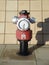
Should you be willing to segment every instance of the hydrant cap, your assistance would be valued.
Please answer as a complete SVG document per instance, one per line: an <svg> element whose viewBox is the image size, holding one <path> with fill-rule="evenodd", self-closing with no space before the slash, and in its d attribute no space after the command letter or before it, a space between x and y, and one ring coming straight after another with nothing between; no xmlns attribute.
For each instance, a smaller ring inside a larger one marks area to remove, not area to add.
<svg viewBox="0 0 49 65"><path fill-rule="evenodd" d="M22 12L21 10L19 14L29 14L31 13L26 11L28 10L22 10Z"/></svg>

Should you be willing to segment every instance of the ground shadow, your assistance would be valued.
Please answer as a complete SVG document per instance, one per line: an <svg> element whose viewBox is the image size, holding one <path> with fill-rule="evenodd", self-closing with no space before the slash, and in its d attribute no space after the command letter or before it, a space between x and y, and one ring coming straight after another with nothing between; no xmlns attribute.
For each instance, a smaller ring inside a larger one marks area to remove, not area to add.
<svg viewBox="0 0 49 65"><path fill-rule="evenodd" d="M43 21L45 22L40 22L36 25L40 28L42 28L42 30L37 32L36 37L35 37L37 41L37 44L29 48L30 53L32 54L33 51L44 45L45 45L46 42L49 41L49 18L47 18Z"/></svg>

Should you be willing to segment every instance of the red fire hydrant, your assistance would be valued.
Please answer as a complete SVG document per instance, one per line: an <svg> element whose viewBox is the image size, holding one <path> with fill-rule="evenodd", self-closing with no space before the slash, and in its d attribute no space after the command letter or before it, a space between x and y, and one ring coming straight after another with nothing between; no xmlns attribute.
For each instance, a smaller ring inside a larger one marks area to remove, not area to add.
<svg viewBox="0 0 49 65"><path fill-rule="evenodd" d="M19 54L24 55L28 55L29 54L28 49L28 41L30 41L32 37L32 31L30 29L30 22L33 23L35 22L34 19L29 17L29 15L30 13L25 10L22 10L19 14L21 15L19 17L15 16L14 16L12 20L14 24L15 22L17 24L16 37L17 39L20 43L20 50Z"/></svg>

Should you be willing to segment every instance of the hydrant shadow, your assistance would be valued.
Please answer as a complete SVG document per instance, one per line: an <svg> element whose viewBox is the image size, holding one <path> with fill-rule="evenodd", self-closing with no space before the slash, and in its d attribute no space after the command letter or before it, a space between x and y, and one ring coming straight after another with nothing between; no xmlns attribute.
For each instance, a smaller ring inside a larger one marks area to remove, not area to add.
<svg viewBox="0 0 49 65"><path fill-rule="evenodd" d="M49 18L46 18L44 22L40 22L36 25L40 28L42 28L42 30L37 32L36 37L35 37L37 41L37 44L29 48L29 51L31 55L33 51L41 47L42 45L43 47L48 40L49 42Z"/></svg>

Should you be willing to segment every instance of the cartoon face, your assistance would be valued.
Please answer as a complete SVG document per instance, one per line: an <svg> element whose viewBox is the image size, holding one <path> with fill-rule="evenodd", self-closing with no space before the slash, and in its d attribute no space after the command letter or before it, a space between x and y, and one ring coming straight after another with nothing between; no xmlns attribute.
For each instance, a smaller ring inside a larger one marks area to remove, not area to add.
<svg viewBox="0 0 49 65"><path fill-rule="evenodd" d="M30 28L30 24L29 20L25 18L22 18L18 20L17 25L18 29L23 31L24 30L28 30Z"/></svg>

